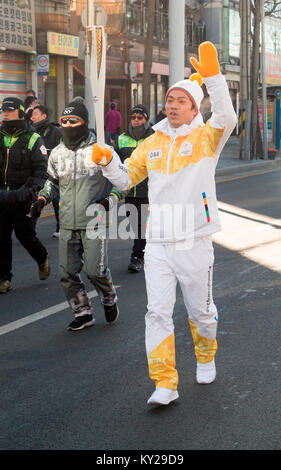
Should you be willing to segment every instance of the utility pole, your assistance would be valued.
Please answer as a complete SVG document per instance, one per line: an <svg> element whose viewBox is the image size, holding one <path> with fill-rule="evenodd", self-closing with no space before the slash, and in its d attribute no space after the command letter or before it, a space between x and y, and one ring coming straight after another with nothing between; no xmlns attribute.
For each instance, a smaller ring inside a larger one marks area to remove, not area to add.
<svg viewBox="0 0 281 470"><path fill-rule="evenodd" d="M185 0L169 0L169 86L172 86L176 82L184 79L184 60L185 28Z"/></svg>
<svg viewBox="0 0 281 470"><path fill-rule="evenodd" d="M239 3L241 27L240 46L240 160L250 160L250 135L251 113L250 86L249 76L250 66L249 56L250 38L250 4L249 0L244 0Z"/></svg>
<svg viewBox="0 0 281 470"><path fill-rule="evenodd" d="M268 159L268 150L267 129L267 98L266 79L266 75L265 52L265 24L264 17L265 19L264 8L264 0L261 0L261 20L262 42L261 54L262 58L262 105L263 127L263 147L264 159Z"/></svg>
<svg viewBox="0 0 281 470"><path fill-rule="evenodd" d="M148 2L147 11L148 16L147 27L147 31L144 43L145 59L144 63L143 76L143 104L150 110L150 94L151 76L151 72L153 52L153 44L154 28L155 10L156 4L155 0L151 0Z"/></svg>
<svg viewBox="0 0 281 470"><path fill-rule="evenodd" d="M92 28L94 24L94 0L87 0L87 17L86 40L85 65L85 100L89 115L89 128L91 129L95 128L95 121L94 104L93 93L91 84L90 67L90 56L91 38Z"/></svg>

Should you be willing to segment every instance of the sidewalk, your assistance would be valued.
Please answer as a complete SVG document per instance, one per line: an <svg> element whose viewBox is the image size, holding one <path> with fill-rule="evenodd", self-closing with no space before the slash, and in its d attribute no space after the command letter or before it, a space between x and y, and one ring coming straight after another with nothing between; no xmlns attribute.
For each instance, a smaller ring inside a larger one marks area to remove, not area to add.
<svg viewBox="0 0 281 470"><path fill-rule="evenodd" d="M216 182L227 181L225 180L256 174L281 168L281 158L277 158L274 160L268 160L258 159L247 161L239 159L240 141L239 137L231 136L225 146L220 156L216 171Z"/></svg>

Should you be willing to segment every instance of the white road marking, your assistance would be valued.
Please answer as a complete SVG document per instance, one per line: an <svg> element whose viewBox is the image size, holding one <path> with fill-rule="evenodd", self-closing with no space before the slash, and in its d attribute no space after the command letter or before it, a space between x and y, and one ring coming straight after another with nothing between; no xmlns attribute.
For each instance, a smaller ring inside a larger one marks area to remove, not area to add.
<svg viewBox="0 0 281 470"><path fill-rule="evenodd" d="M66 301L43 310L27 316L20 319L7 324L0 327L0 336L10 332L34 322L42 319L59 312L68 308L69 308L69 303ZM89 298L93 298L98 296L95 290L88 292L87 294ZM115 290L116 289L121 286L115 286Z"/></svg>

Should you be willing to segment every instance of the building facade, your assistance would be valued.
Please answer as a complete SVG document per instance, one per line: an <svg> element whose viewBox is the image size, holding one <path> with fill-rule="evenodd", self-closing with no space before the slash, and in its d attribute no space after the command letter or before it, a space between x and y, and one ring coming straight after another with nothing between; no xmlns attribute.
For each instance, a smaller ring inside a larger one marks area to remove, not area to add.
<svg viewBox="0 0 281 470"><path fill-rule="evenodd" d="M37 43L37 56L38 60L46 58L49 64L49 68L48 72L40 71L39 62L37 66L38 72L38 99L41 103L45 103L52 112L52 119L56 121L66 104L73 98L73 58L78 57L79 45L79 37L71 34L70 16L69 12L70 4L70 0L35 0L36 37Z"/></svg>
<svg viewBox="0 0 281 470"><path fill-rule="evenodd" d="M0 104L5 96L12 95L24 99L26 90L31 88L36 90L40 102L45 104L53 111L52 118L55 121L65 105L75 96L85 96L85 75L86 29L88 22L88 0L0 0ZM94 23L104 25L107 36L106 85L105 94L105 112L111 101L116 101L123 118L123 131L126 127L131 106L143 101L143 71L146 54L145 47L148 19L148 0L94 0ZM240 29L239 0L185 0L185 65L184 76L187 77L193 72L189 60L190 56L197 56L199 44L205 40L211 40L217 47L222 71L225 75L235 109L239 112L240 88ZM155 123L158 112L164 106L169 74L169 9L173 2L168 0L156 0L152 54L152 61L150 87L150 120ZM281 87L281 55L280 26L281 18L277 15L273 18L266 18L266 78L271 90ZM276 100L270 93L268 122L272 122L271 116L275 116ZM210 108L207 96L203 103L203 113ZM48 61L48 69L39 67Z"/></svg>
<svg viewBox="0 0 281 470"><path fill-rule="evenodd" d="M27 88L37 88L36 57L36 39L34 2L30 0L0 0L0 105L6 96L16 96L21 99L25 100L25 93Z"/></svg>
<svg viewBox="0 0 281 470"><path fill-rule="evenodd" d="M73 75L72 58L78 56L79 39L69 35L70 27L69 0L0 0L0 105L6 96L17 96L24 101L27 89L34 89L40 102L46 104L52 113L52 119L56 120L58 115L73 96Z"/></svg>
<svg viewBox="0 0 281 470"><path fill-rule="evenodd" d="M145 57L145 39L147 31L148 0L100 0L94 2L95 10L94 23L103 25L107 34L106 88L105 93L106 112L111 101L116 102L123 118L123 131L126 127L131 106L142 102L143 92L143 68ZM165 94L168 87L169 65L169 23L168 18L169 0L156 0L156 8L155 12L150 91L150 119L154 123L158 113L165 103ZM81 45L79 58L73 61L74 67L74 94L84 96L84 87L85 29L87 18L87 0L72 0L70 11L72 34L80 35ZM185 77L189 76L191 72L189 57L197 53L199 44L206 39L206 26L202 19L202 8L198 1L186 1L185 62Z"/></svg>

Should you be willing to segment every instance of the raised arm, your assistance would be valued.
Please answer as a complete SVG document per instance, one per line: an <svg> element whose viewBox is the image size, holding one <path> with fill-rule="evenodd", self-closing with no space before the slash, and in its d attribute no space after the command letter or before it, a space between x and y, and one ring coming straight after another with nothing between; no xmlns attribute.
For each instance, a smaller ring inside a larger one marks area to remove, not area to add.
<svg viewBox="0 0 281 470"><path fill-rule="evenodd" d="M210 128L223 129L222 135L219 141L216 145L215 153L218 157L227 140L231 134L237 122L237 117L233 107L225 77L220 73L220 67L215 46L210 42L204 42L199 47L199 63L194 57L190 58L190 61L193 66L202 77L210 97L212 108L212 115L209 124Z"/></svg>

